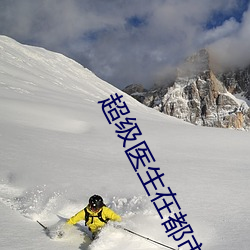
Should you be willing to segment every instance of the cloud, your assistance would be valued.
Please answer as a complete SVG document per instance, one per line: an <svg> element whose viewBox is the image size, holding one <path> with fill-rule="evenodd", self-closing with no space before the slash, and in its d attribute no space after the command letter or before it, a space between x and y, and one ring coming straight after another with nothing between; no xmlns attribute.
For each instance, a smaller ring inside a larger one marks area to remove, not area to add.
<svg viewBox="0 0 250 250"><path fill-rule="evenodd" d="M168 72L183 59L199 49L211 45L216 53L220 52L222 57L225 57L226 50L222 53L223 46L230 48L242 44L242 51L248 48L245 40L249 39L249 15L247 11L241 21L233 14L242 7L237 0L212 0L208 1L204 0L154 0L133 0L129 1L119 0L74 0L70 1L64 0L51 0L37 1L29 0L15 1L1 0L0 5L0 33L7 35L21 42L41 46L54 51L60 52L76 60L105 80L121 88L131 83L142 83L147 86L165 79ZM219 15L223 17L223 22L219 23L217 19ZM208 23L213 24L213 28L208 29Z"/></svg>
<svg viewBox="0 0 250 250"><path fill-rule="evenodd" d="M250 64L250 58L249 54L250 48L250 9L244 13L241 23L238 23L236 28L231 30L233 31L228 33L220 39L216 39L213 43L210 44L210 50L213 54L215 58L218 63L223 65L226 67L236 67L234 66L242 67L246 66ZM227 30L227 23L218 29L224 30L222 29Z"/></svg>
<svg viewBox="0 0 250 250"><path fill-rule="evenodd" d="M240 27L240 25L233 17L228 20L225 20L223 24L222 25L212 29L204 31L204 34L201 36L200 41L201 44L210 44L214 42L218 41L226 37L230 36L238 31Z"/></svg>

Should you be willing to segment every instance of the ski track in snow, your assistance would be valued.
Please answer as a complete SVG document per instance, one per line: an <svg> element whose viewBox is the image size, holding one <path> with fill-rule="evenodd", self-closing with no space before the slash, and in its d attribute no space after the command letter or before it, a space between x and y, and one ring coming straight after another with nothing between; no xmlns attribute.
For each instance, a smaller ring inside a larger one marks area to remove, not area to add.
<svg viewBox="0 0 250 250"><path fill-rule="evenodd" d="M46 223L50 231L48 236L55 241L61 241L72 246L79 244L79 249L85 250L112 249L116 249L123 246L123 243L118 242L125 239L128 243L128 249L142 249L146 250L153 249L160 249L155 244L133 236L121 229L114 227L112 222L104 228L100 234L98 239L92 242L89 237L90 235L83 221L73 227L67 229L63 238L59 239L57 235L58 230L64 228L66 219L73 215L78 208L82 209L81 204L67 200L59 193L50 193L45 186L34 188L30 190L24 190L13 186L9 183L2 183L0 185L0 200L4 205L17 212L24 217L35 222L38 220ZM139 231L143 228L150 229L150 225L158 217L153 209L147 209L149 206L147 197L141 196L135 196L131 198L121 198L117 199L116 197L109 198L107 205L119 213L123 218L122 226ZM63 217L55 215L62 213ZM148 234L153 232L146 230Z"/></svg>

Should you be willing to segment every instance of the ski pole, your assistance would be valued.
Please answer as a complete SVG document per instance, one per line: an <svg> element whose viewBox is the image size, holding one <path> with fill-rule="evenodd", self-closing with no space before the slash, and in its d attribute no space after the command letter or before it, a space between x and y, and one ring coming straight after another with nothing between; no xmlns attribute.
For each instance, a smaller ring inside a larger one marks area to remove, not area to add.
<svg viewBox="0 0 250 250"><path fill-rule="evenodd" d="M168 248L172 250L178 250L176 249L171 247L156 241L144 236L134 232L128 229L124 228L121 228L124 230L130 233L138 236L147 240L155 243L164 247Z"/></svg>
<svg viewBox="0 0 250 250"><path fill-rule="evenodd" d="M42 224L42 223L37 220L37 223L43 227L45 229L43 230L48 230L48 228Z"/></svg>

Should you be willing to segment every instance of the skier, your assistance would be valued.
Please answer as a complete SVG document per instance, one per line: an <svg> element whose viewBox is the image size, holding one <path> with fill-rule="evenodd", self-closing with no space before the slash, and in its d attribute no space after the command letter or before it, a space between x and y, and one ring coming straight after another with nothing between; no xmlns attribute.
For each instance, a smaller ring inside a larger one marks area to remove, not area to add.
<svg viewBox="0 0 250 250"><path fill-rule="evenodd" d="M67 222L67 224L73 225L80 221L81 220L85 220L85 224L89 229L92 233L93 240L95 238L101 229L109 220L121 222L121 217L109 208L105 206L105 205L101 196L97 195L94 195L89 198L89 203L86 207L70 218Z"/></svg>

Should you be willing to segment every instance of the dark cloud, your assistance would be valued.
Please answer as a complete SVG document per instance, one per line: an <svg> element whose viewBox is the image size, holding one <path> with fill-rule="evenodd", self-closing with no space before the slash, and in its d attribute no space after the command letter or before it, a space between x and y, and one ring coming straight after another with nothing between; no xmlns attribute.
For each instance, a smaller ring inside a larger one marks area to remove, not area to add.
<svg viewBox="0 0 250 250"><path fill-rule="evenodd" d="M246 56L249 50L250 23L246 0L209 0L179 0L132 0L128 1L120 0L46 0L42 1L24 0L0 0L0 33L11 37L21 42L44 47L51 50L63 53L81 63L103 79L121 88L131 83L142 83L147 86L165 79L168 72L184 58L201 48L210 46L215 54L226 62L232 60L228 51L234 51L233 55L244 61L248 60ZM236 47L240 48L237 55Z"/></svg>

